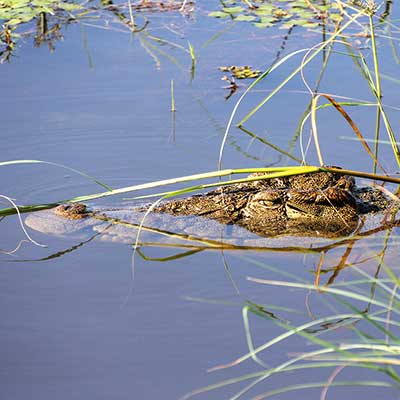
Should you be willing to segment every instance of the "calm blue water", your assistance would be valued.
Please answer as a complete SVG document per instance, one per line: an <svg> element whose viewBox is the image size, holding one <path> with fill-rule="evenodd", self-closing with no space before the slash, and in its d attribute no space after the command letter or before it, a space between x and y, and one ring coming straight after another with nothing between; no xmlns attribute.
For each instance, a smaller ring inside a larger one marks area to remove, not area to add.
<svg viewBox="0 0 400 400"><path fill-rule="evenodd" d="M73 238L57 238L30 231L34 239L48 246L44 249L25 243L15 255L1 255L0 280L0 376L1 398L12 400L27 399L177 399L196 388L261 369L251 361L234 368L207 374L206 369L231 361L248 351L241 312L246 300L269 305L268 310L295 324L310 320L310 314L322 315L332 301L313 294L310 306L306 292L259 285L246 280L247 276L281 280L297 277L311 283L320 255L209 251L167 262L145 261L136 254L132 278L132 249L129 245L92 241L64 254L56 256L80 242ZM248 64L263 70L271 64L286 32L280 29L260 30L241 22L222 33L229 23L205 17L207 12L218 7L211 0L201 4L190 20L177 14L152 16L149 33L186 47L189 40L198 57L193 81L190 75L191 59L186 52L123 32L71 24L64 32L64 40L55 44L57 50L51 54L45 46L34 48L30 37L23 40L12 63L1 65L2 160L30 159L50 161L84 171L115 188L216 169L222 136L238 95L225 102L226 91L217 66ZM103 190L97 184L60 167L35 164L1 167L1 192L22 204L48 202ZM286 150L310 95L297 77L245 125L248 129ZM322 110L317 116L324 163L370 171L372 163L337 112ZM223 168L241 168L288 164L287 158L233 128L224 149ZM336 95L371 100L368 88L357 76L351 58L333 55L321 89ZM313 370L292 374L279 374L247 394L244 398L289 384L328 380L331 370ZM270 76L240 107L237 122L299 63L298 57ZM350 397L398 399L400 395L393 388L332 388L327 398ZM300 337L269 350L262 359L274 366L296 353L311 350ZM15 217L3 219L0 234L2 249L10 250L24 237ZM256 345L260 345L283 331L275 325L252 315L252 331ZM367 107L350 112L367 138L374 136L375 108ZM287 43L285 54L300 47L313 45L321 40L319 34L297 30ZM379 38L383 61L382 73L398 79L398 68L387 42ZM342 372L340 380L387 380L384 376L353 369ZM384 104L398 107L398 84L383 80ZM244 384L204 394L198 398L212 399L231 398ZM391 173L397 168L389 146L382 144L380 160ZM327 254L327 267L333 267L344 250L344 246ZM297 399L320 399L320 390L295 392ZM171 255L178 251L153 248L144 251L155 258ZM321 59L306 70L305 77L314 82ZM352 335L343 327L328 338L343 341ZM175 122L171 114L170 80L175 84ZM352 263L373 250L361 247L353 251ZM400 125L396 110L389 110L393 129L397 133ZM306 158L309 163L318 163L312 144ZM346 270L338 280L358 276ZM272 305L294 309L296 313L273 309ZM279 399L293 399L293 393L279 395ZM298 141L293 153L301 159ZM374 265L367 265L365 270L374 275ZM307 127L304 136L305 146L310 133ZM106 201L121 202L121 197ZM207 44L216 33L221 35ZM240 288L238 294L231 280Z"/></svg>

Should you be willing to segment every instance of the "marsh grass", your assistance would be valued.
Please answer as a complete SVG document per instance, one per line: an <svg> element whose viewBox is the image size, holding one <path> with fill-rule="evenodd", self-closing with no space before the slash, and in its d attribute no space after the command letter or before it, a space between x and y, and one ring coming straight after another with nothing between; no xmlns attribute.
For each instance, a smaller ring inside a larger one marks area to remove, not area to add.
<svg viewBox="0 0 400 400"><path fill-rule="evenodd" d="M324 165L322 153L320 149L317 128L317 112L320 108L318 101L321 96L326 98L329 102L322 107L334 107L351 127L373 161L374 173L379 168L378 153L378 147L380 136L381 119L383 121L393 152L397 165L400 166L400 151L385 108L382 102L382 93L378 53L376 40L375 27L373 19L376 9L372 2L357 2L358 7L353 6L351 2L334 1L342 11L343 19L342 24L336 26L329 38L310 49L297 50L287 55L273 65L251 84L236 103L231 114L220 149L219 165L221 169L223 152L228 135L239 107L245 98L265 79L274 71L284 65L291 59L304 53L305 55L298 66L262 100L242 117L236 126L240 128L258 112L296 76L301 75L303 82L310 94L311 101L299 124L301 133L310 116L314 142L320 165ZM346 55L351 57L370 90L374 101L362 102L357 101L342 103L335 99L334 95L327 93L319 93L316 87L313 91L304 78L303 72L309 63L315 59L318 55L328 50L327 55L324 53L324 61L318 81L321 79L334 45L344 44L348 51ZM374 152L369 149L360 131L351 117L344 109L344 105L351 106L372 106L376 107L375 132ZM347 30L354 25L359 23L364 18L368 18L369 34L371 38L371 50L373 62L372 68L370 68L362 52L351 46L347 39ZM306 163L305 155L303 154L303 163Z"/></svg>
<svg viewBox="0 0 400 400"><path fill-rule="evenodd" d="M376 256L376 273L372 276L351 262L345 266L360 276L355 279L340 283L335 283L336 274L326 285L321 286L319 267L314 283L300 281L296 275L288 276L287 272L283 273L285 280L274 280L247 276L248 281L258 285L277 286L285 290L304 290L323 298L331 314L295 325L270 316L259 307L247 304L243 306L242 314L248 348L247 353L231 362L215 366L208 371L214 372L224 369L233 369L246 361L252 360L259 371L221 381L196 390L186 395L181 399L188 399L198 395L250 381L229 399L248 398L251 390L252 398L258 400L293 391L320 389L320 399L324 400L331 388L338 386L390 387L400 390L400 377L398 370L400 363L400 301L397 256L392 269L383 261L388 239L391 233L389 229L381 249ZM312 90L303 78L311 97L310 105L304 113L299 125L301 132L309 118L311 122L312 136L320 164L324 165L317 128L317 112L323 108L330 107L335 108L353 130L359 143L373 162L373 173L364 175L354 172L354 176L373 177L378 169L387 174L379 160L379 144L381 140L381 121L385 128L395 161L400 167L400 155L399 148L382 99L381 79L374 20L377 9L373 1L348 2L336 1L346 22L339 24L328 39L309 50L296 50L275 64L250 85L235 105L228 123L220 151L219 165L221 166L224 147L236 114L242 102L268 75L294 57L306 53L301 63L256 106L247 113L236 125L248 134L252 133L243 126L279 92L295 75L302 75L307 64L325 49L340 44L344 44L370 90L373 101L351 101L341 102L329 93L319 93L317 89ZM260 358L272 347L276 353L285 340L295 336L303 337L313 348L272 367L268 365ZM265 391L272 384L264 385L276 374L298 371L313 369L327 369L327 380L319 382L310 381ZM366 17L368 21L373 67L369 66L363 54L350 46L345 37L347 28ZM358 107L375 107L375 137L372 150L345 106ZM249 313L281 327L284 332L259 346L254 345ZM362 381L355 379L339 380L339 375L357 368L366 369L376 372L376 377L383 376L383 380L372 380ZM355 335L343 342L328 335L342 327ZM321 98L327 99L328 104L318 105ZM378 277L382 268L385 273L385 278ZM339 312L345 307L349 313ZM307 160L302 150L304 164Z"/></svg>
<svg viewBox="0 0 400 400"><path fill-rule="evenodd" d="M279 317L266 311L265 306L247 302L242 309L243 323L248 349L247 353L230 362L218 365L208 370L211 374L224 369L234 369L243 363L251 361L260 370L211 384L187 394L181 399L187 399L212 391L246 383L244 387L236 392L230 399L239 399L253 393L252 399L265 399L281 393L300 390L321 389L320 399L325 399L330 388L338 386L373 386L385 388L400 389L400 376L396 370L400 364L400 313L399 309L400 297L397 291L400 282L392 269L385 264L386 278L378 278L353 265L353 272L357 275L355 279L323 287L310 284L287 271L280 271L273 268L274 272L281 272L285 280L281 281L251 277L246 279L256 284L281 287L283 290L293 288L306 292L310 291L327 305L325 315L302 323L292 324L289 316ZM273 382L265 384L278 374L299 372L304 376L309 369L327 370L327 380L318 382L312 381L289 385L264 392L265 388L273 386ZM285 355L285 341L300 335L306 342L304 346L312 349L293 356L289 356L286 361L273 365L263 360L268 358L268 351L272 349L275 353L280 351ZM254 346L251 317L261 318L280 327L283 332L260 345ZM376 377L383 376L384 380L377 379L362 381L355 379L338 380L336 376L358 368L370 370L376 373ZM354 339L346 335L346 341L342 340L334 333L338 330L345 330L354 334ZM260 266L265 270L271 268L246 256L246 263ZM371 291L372 285L376 289Z"/></svg>

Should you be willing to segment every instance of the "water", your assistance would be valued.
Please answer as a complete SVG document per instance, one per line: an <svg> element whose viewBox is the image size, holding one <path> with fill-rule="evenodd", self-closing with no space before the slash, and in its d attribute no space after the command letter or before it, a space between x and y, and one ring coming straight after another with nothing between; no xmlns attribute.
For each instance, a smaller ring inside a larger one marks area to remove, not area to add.
<svg viewBox="0 0 400 400"><path fill-rule="evenodd" d="M320 255L275 252L205 251L166 262L145 260L133 252L130 245L93 240L74 249L81 240L53 237L30 231L33 238L48 247L40 248L25 243L16 254L1 257L0 280L0 345L2 398L15 400L30 397L44 399L152 399L156 398L177 399L196 388L263 369L250 361L232 369L226 369L209 374L205 370L231 361L248 352L242 314L246 300L261 304L281 319L300 324L334 311L350 311L323 294L310 295L304 290L261 285L247 280L248 276L266 279L313 282ZM193 21L177 15L154 15L150 27L153 34L187 47L187 39L194 46L197 58L194 79L190 77L191 60L187 53L167 46L157 47L174 58L181 68L160 54L160 67L136 38L124 32L72 25L64 32L65 40L56 44L56 51L51 53L44 47L37 49L26 39L11 64L3 64L0 78L2 119L2 160L31 159L51 161L83 171L113 187L120 187L216 169L223 134L238 94L227 101L219 65L247 64L264 69L273 61L286 32L278 29L258 30L247 24L237 24L206 46L207 41L229 25L205 16L216 4L208 2L200 7ZM40 164L1 167L2 194L15 198L19 204L47 202L104 190L88 179L63 168ZM297 77L245 126L286 151L309 96ZM356 169L371 169L371 161L359 146L339 137L355 136L336 112L323 110L317 115L325 163ZM224 151L223 167L239 168L286 164L287 158L233 128ZM356 79L351 59L333 57L322 89L340 95L371 100L365 81ZM279 375L255 388L245 398L275 388L290 384L327 380L332 370L320 369ZM304 339L296 337L268 350L261 358L271 365L278 365L291 355L310 350ZM241 118L298 64L291 62L272 75L238 110ZM361 395L367 400L384 395L386 399L400 398L395 388L330 388L330 398ZM257 346L284 331L275 324L251 315L251 331ZM24 237L15 216L2 220L1 248L11 249ZM373 137L375 109L363 108L352 114L366 137ZM287 43L286 51L319 42L320 35L299 30ZM360 369L345 369L339 380L389 380L383 375ZM337 250L328 251L324 264L328 270L321 279L327 282L347 245L343 245ZM204 394L202 398L215 399L228 398L245 386L241 384ZM385 62L381 71L395 77L398 72L387 44L381 48ZM352 251L349 261L355 262L375 253L367 241ZM397 88L392 82L383 81L384 103L396 106ZM145 248L145 254L158 259L180 253L180 249ZM382 145L380 158L389 171L397 170L389 146ZM323 337L341 342L354 335L347 329L341 328ZM297 398L319 398L320 390L294 392ZM176 115L171 116L170 80L175 84ZM345 268L335 282L358 278L357 274ZM319 67L314 61L306 73L311 81ZM376 262L361 264L369 274L375 274ZM312 145L306 161L318 163ZM398 131L398 118L392 118L393 130ZM291 392L278 396L283 399L294 398ZM295 155L302 157L297 141ZM170 31L183 32L183 38ZM276 309L277 305L294 311ZM117 205L122 198L111 199Z"/></svg>

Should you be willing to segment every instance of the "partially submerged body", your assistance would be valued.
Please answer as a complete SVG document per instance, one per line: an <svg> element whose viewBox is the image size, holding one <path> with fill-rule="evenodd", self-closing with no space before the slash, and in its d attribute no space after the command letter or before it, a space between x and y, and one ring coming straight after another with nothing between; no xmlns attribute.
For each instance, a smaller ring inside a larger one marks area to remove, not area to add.
<svg viewBox="0 0 400 400"><path fill-rule="evenodd" d="M315 173L268 180L256 180L249 182L224 186L211 192L166 202L153 208L137 207L114 209L88 209L84 204L70 204L62 205L52 210L31 214L26 221L27 225L34 229L48 234L67 235L87 229L94 229L100 222L112 224L121 238L129 234L132 243L132 227L144 226L148 229L210 237L219 237L222 230L227 231L234 229L236 235L240 236L253 234L264 237L293 236L332 238L347 236L355 231L363 217L390 210L393 201L386 198L381 191L371 188L356 188L354 179L329 172ZM113 240L118 240L116 234Z"/></svg>

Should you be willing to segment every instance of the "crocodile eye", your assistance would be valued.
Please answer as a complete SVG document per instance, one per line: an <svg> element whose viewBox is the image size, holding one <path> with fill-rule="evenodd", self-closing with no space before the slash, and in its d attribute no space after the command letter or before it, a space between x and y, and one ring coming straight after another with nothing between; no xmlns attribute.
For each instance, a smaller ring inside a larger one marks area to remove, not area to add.
<svg viewBox="0 0 400 400"><path fill-rule="evenodd" d="M277 208L279 207L279 203L275 202L271 200L260 199L259 201L258 199L258 204L266 208Z"/></svg>
<svg viewBox="0 0 400 400"><path fill-rule="evenodd" d="M261 205L266 206L266 207L271 206L273 205L273 201L267 200L260 200L257 202Z"/></svg>

